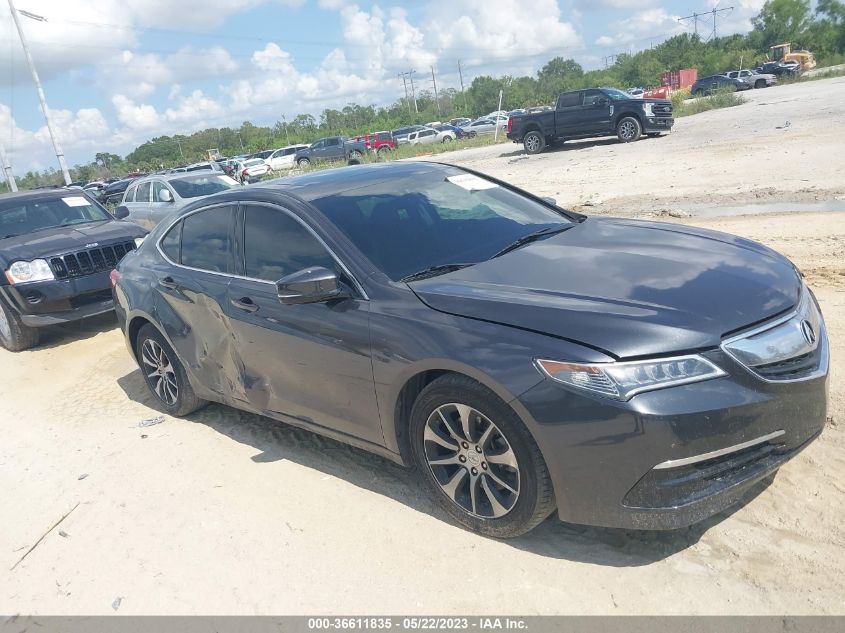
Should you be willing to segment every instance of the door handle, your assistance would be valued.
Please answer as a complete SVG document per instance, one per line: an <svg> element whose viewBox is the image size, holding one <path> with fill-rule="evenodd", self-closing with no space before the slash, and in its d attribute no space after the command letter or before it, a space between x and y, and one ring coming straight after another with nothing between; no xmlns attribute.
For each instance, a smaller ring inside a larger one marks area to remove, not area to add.
<svg viewBox="0 0 845 633"><path fill-rule="evenodd" d="M240 310L250 313L256 312L260 308L248 297L243 297L239 299L231 299L230 301L231 305Z"/></svg>
<svg viewBox="0 0 845 633"><path fill-rule="evenodd" d="M159 279L159 285L167 289L174 290L178 288L178 283L174 281L172 277L168 276Z"/></svg>

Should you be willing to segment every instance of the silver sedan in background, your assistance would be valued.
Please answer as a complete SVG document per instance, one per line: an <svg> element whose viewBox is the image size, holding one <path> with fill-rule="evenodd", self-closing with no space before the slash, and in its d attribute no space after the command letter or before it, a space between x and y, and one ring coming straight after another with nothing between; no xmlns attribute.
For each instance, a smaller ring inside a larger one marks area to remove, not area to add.
<svg viewBox="0 0 845 633"><path fill-rule="evenodd" d="M140 179L128 187L120 204L114 212L115 218L128 220L146 228L151 229L168 216L193 201L200 198L241 186L232 178L219 172L206 171L202 173L194 172L152 176Z"/></svg>

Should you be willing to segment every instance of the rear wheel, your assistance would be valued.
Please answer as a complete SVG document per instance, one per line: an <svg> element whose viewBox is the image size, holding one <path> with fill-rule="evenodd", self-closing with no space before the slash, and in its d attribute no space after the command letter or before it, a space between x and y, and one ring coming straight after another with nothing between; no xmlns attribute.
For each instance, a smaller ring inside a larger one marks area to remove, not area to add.
<svg viewBox="0 0 845 633"><path fill-rule="evenodd" d="M444 143L449 143L453 140L451 136L449 135L445 135L441 142Z"/></svg>
<svg viewBox="0 0 845 633"><path fill-rule="evenodd" d="M140 367L146 382L160 409L174 416L181 417L189 414L206 405L207 401L198 398L190 385L183 366L172 348L157 329L148 323L140 329L136 343L136 351Z"/></svg>
<svg viewBox="0 0 845 633"><path fill-rule="evenodd" d="M307 158L300 158L297 162L298 166L301 168L306 168L311 165L310 164L310 160Z"/></svg>
<svg viewBox="0 0 845 633"><path fill-rule="evenodd" d="M410 431L413 458L433 499L447 512L467 528L485 535L500 538L516 537L533 529L555 509L555 500L548 470L537 445L514 411L493 392L471 378L452 374L436 379L420 393L412 409Z"/></svg>
<svg viewBox="0 0 845 633"><path fill-rule="evenodd" d="M617 135L620 141L625 142L632 142L638 140L642 133L642 128L639 120L634 117L625 117L620 120L617 126Z"/></svg>
<svg viewBox="0 0 845 633"><path fill-rule="evenodd" d="M527 154L537 154L543 151L546 145L545 137L539 131L530 131L525 136L523 140L524 148Z"/></svg>
<svg viewBox="0 0 845 633"><path fill-rule="evenodd" d="M34 347L38 343L40 336L39 330L28 326L23 323L20 317L14 310L7 306L5 300L0 297L0 344L9 351L16 352L25 350Z"/></svg>
<svg viewBox="0 0 845 633"><path fill-rule="evenodd" d="M358 160L364 155L358 150L352 150L350 153L350 159L353 160Z"/></svg>

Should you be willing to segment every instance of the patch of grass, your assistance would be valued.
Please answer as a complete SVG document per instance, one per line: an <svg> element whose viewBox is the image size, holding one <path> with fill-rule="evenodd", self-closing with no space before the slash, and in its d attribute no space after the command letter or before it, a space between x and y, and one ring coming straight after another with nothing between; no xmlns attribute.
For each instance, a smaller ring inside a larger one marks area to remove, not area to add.
<svg viewBox="0 0 845 633"><path fill-rule="evenodd" d="M835 68L828 70L824 68L816 68L811 75L805 74L789 76L782 76L778 77L778 85L786 85L793 84L845 76L845 70L841 68Z"/></svg>
<svg viewBox="0 0 845 633"><path fill-rule="evenodd" d="M746 102L744 98L740 93L729 90L721 90L709 95L687 101L689 94L684 91L678 91L672 95L673 110L675 118L697 114L709 110L736 106Z"/></svg>

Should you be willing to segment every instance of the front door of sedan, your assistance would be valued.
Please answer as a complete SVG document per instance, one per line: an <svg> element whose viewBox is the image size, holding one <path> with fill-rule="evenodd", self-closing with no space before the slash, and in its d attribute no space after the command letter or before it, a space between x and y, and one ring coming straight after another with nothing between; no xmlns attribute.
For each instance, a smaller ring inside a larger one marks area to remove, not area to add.
<svg viewBox="0 0 845 633"><path fill-rule="evenodd" d="M242 367L241 385L242 396L252 409L279 414L333 429L375 443L384 443L375 396L369 333L369 304L358 291L352 290L351 297L327 302L285 306L279 301L275 282L285 276L308 268L323 267L336 271L352 289L351 282L321 241L291 213L278 206L252 203L241 206L242 268L229 285L227 313Z"/></svg>
<svg viewBox="0 0 845 633"><path fill-rule="evenodd" d="M151 189L151 182L147 181L137 185L133 201L126 200L124 204L129 210L129 215L126 219L139 225L145 228L150 229L154 226L151 222L149 213L150 209Z"/></svg>
<svg viewBox="0 0 845 633"><path fill-rule="evenodd" d="M155 226L170 215L177 207L175 201L175 194L169 186L162 181L157 180L152 182L151 202L149 208L149 219L151 227Z"/></svg>

